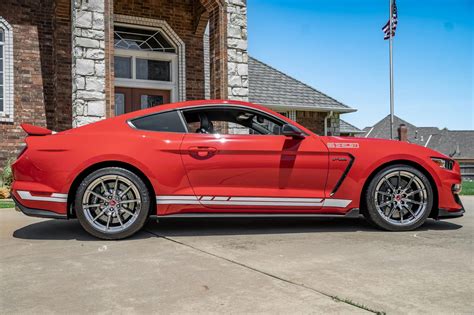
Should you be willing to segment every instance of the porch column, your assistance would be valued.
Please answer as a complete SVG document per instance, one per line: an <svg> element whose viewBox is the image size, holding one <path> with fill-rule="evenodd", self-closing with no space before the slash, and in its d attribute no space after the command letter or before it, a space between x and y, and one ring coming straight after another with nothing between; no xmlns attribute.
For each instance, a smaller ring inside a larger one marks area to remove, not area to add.
<svg viewBox="0 0 474 315"><path fill-rule="evenodd" d="M105 58L105 33L104 10L106 0L72 0L72 53L73 57L72 64L72 120L73 127L75 127L100 120L106 118L106 95L105 88L106 84L105 79L106 75Z"/></svg>
<svg viewBox="0 0 474 315"><path fill-rule="evenodd" d="M247 13L246 0L201 0L202 5L206 8L209 18L209 43L210 85L210 97L214 99L230 99L248 101L248 64L247 41Z"/></svg>
<svg viewBox="0 0 474 315"><path fill-rule="evenodd" d="M247 11L246 0L227 0L227 52L228 58L227 62L228 72L228 99L247 101L249 96L248 79L247 24Z"/></svg>

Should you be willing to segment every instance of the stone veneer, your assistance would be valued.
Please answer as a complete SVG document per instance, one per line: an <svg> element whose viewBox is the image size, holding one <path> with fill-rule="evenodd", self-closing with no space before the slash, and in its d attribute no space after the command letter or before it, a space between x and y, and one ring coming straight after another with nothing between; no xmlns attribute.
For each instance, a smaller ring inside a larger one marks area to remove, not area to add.
<svg viewBox="0 0 474 315"><path fill-rule="evenodd" d="M228 83L228 99L248 101L249 92L248 75L248 55L247 48L248 44L247 39L247 9L246 0L227 0L227 49Z"/></svg>
<svg viewBox="0 0 474 315"><path fill-rule="evenodd" d="M106 72L105 65L105 43L104 0L74 0L72 11L72 26L73 30L72 43L73 58L72 69L72 105L73 127L84 125L105 118L106 114L106 104L105 81Z"/></svg>

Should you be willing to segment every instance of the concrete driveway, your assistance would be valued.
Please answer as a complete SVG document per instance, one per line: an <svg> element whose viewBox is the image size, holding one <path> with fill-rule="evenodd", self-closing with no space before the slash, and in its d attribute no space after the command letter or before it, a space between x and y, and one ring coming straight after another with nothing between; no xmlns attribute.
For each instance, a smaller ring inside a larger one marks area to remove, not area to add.
<svg viewBox="0 0 474 315"><path fill-rule="evenodd" d="M149 223L144 231L132 239L121 241L101 241L88 236L76 220L68 221L41 220L27 217L10 209L0 209L0 313L150 313L355 313L383 312L390 313L472 313L474 309L474 254L473 250L474 222L474 197L462 198L468 213L462 218L438 222L431 220L417 231L400 233L381 232L372 228L362 219L326 219L235 220L229 221L204 219L188 221L171 220Z"/></svg>

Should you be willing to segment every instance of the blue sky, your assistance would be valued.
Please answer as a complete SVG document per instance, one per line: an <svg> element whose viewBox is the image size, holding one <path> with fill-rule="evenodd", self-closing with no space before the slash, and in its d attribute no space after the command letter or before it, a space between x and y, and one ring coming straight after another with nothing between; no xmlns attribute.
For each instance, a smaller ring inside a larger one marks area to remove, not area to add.
<svg viewBox="0 0 474 315"><path fill-rule="evenodd" d="M306 83L348 105L357 109L356 113L346 114L341 117L361 128L372 125L389 113L389 92L388 41L384 41L381 28L388 19L388 0L248 0L248 27L250 55ZM395 86L395 114L415 125L445 127L452 129L474 129L473 75L474 71L474 0L397 0L399 20L396 36L394 40Z"/></svg>

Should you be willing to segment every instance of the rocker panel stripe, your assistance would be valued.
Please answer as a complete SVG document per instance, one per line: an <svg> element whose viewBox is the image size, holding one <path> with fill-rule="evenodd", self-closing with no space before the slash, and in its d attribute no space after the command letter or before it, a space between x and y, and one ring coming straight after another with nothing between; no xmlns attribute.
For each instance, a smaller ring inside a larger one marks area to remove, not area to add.
<svg viewBox="0 0 474 315"><path fill-rule="evenodd" d="M247 206L284 206L323 207L346 207L353 200L339 199L304 198L283 198L261 197L237 197L215 196L193 196L185 195L181 196L177 195L171 196L156 196L156 200L157 204L199 204L208 205Z"/></svg>
<svg viewBox="0 0 474 315"><path fill-rule="evenodd" d="M30 191L22 191L18 190L17 192L19 196L22 200L43 201L54 202L58 202L60 203L67 202L67 194L53 193L49 196L33 196Z"/></svg>

